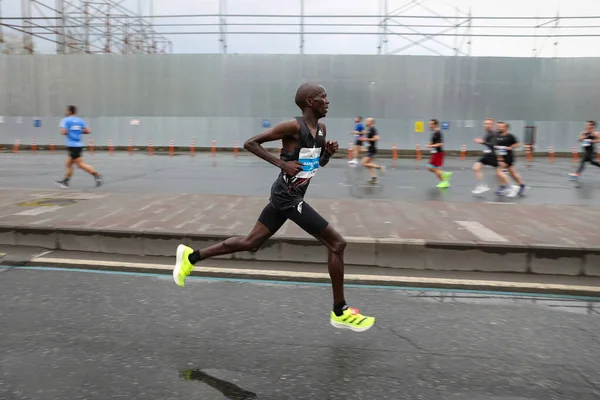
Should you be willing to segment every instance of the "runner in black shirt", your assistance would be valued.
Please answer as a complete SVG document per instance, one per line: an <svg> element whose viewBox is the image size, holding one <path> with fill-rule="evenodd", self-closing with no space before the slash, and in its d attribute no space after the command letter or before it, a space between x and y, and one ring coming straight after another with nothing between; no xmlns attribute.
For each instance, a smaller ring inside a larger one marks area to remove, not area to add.
<svg viewBox="0 0 600 400"><path fill-rule="evenodd" d="M328 164L330 157L338 151L338 143L334 141L326 141L327 130L324 124L317 121L326 116L329 103L325 89L321 85L311 84L303 84L297 90L295 102L302 111L302 116L279 124L263 133L248 139L244 145L245 149L277 167L281 170L272 187L270 200L263 210L251 232L246 237L233 237L207 248L194 251L193 249L182 244L177 249L173 277L178 286L183 286L195 263L207 258L244 251L256 252L265 241L275 234L288 219L293 221L308 233L315 237L328 248L328 267L332 284L334 303L330 318L330 322L334 327L348 329L359 332L365 331L374 325L376 319L359 314L358 310L349 308L346 303L344 293L344 251L347 241L303 199L311 178L317 173L319 168ZM282 140L282 150L279 159L262 147L263 143Z"/></svg>
<svg viewBox="0 0 600 400"><path fill-rule="evenodd" d="M379 135L377 129L374 127L375 121L373 118L367 118L365 122L367 127L367 134L360 139L365 143L368 143L367 155L362 159L361 164L366 167L371 178L369 182L374 183L378 180L374 170L375 169L379 169L382 173L385 172L385 167L381 166L372 162L377 152L377 147L376 145L379 140Z"/></svg>
<svg viewBox="0 0 600 400"><path fill-rule="evenodd" d="M494 151L495 142L497 134L494 130L495 120L491 118L489 118L484 121L485 135L483 138L476 138L475 142L483 145L484 147L482 156L473 166L473 170L478 183L476 187L472 192L474 194L480 194L489 190L489 188L485 182L482 170L483 166L486 165L493 167L497 169L498 165L497 158ZM499 182L506 182L506 178L500 169L500 171L496 170L496 174Z"/></svg>
<svg viewBox="0 0 600 400"><path fill-rule="evenodd" d="M520 146L520 144L515 136L510 131L510 125L505 122L498 122L498 135L496 136L495 147L495 152L497 156L499 172L504 176L502 170L507 169L512 178L519 184L518 191L513 190L508 184L507 180L503 186L502 182L496 194L500 195L507 194L511 197L518 195L523 196L525 189L525 185L519 174L516 171L514 165L516 162L516 156L513 151Z"/></svg>
<svg viewBox="0 0 600 400"><path fill-rule="evenodd" d="M600 132L595 131L596 125L596 121L588 121L586 124L586 130L581 133L578 140L582 143L583 152L578 170L574 173L568 174L574 179L578 179L585 166L585 163L588 162L593 165L600 167L600 163L596 161L595 162L596 154L595 144L600 142Z"/></svg>
<svg viewBox="0 0 600 400"><path fill-rule="evenodd" d="M449 179L453 173L442 171L444 157L443 140L442 134L439 128L439 121L436 119L431 119L428 124L429 128L432 132L432 136L428 148L430 149L431 155L428 166L428 170L434 173L440 181L437 186L439 188L446 188L450 187Z"/></svg>

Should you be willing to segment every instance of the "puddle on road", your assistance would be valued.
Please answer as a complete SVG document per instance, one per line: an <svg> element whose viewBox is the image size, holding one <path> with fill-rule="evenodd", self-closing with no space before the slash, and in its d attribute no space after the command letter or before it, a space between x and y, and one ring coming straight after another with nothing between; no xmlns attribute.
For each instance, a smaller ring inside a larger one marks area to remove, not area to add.
<svg viewBox="0 0 600 400"><path fill-rule="evenodd" d="M257 395L254 393L243 389L234 384L214 377L206 373L199 369L187 369L180 372L180 377L186 381L190 381L192 380L201 382L222 393L227 399L234 400L246 400L257 399Z"/></svg>

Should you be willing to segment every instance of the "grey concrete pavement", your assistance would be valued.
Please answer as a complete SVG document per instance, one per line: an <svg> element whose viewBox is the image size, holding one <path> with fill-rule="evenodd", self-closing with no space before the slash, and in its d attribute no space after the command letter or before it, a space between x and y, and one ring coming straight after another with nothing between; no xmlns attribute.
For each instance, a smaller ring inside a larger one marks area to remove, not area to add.
<svg viewBox="0 0 600 400"><path fill-rule="evenodd" d="M467 208L451 202L397 202L384 200L312 199L309 203L324 215L349 241L345 260L351 264L422 269L487 271L599 276L600 228L596 222L599 212L598 207L484 204L473 203ZM182 242L200 248L233 235L243 235L250 231L268 198L185 194L172 196L161 194L108 193L100 190L78 191L60 191L12 190L0 194L0 244L33 246L55 249L141 255L172 255L177 244ZM227 257L268 261L326 262L326 250L294 224L289 222L257 253L242 253Z"/></svg>
<svg viewBox="0 0 600 400"><path fill-rule="evenodd" d="M0 294L2 335L0 341L0 398L42 400L127 398L132 399L373 399L590 400L600 397L599 363L597 353L600 323L597 302L553 298L440 292L347 288L349 304L377 317L377 326L362 335L333 329L327 322L331 300L330 287L191 279L183 290L166 277L13 269L1 273Z"/></svg>

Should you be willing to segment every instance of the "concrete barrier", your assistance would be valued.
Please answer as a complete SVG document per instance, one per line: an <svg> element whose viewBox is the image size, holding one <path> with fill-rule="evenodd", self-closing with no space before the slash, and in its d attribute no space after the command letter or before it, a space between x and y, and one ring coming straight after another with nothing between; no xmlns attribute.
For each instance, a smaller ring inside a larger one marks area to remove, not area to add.
<svg viewBox="0 0 600 400"><path fill-rule="evenodd" d="M359 265L422 270L528 273L550 275L567 275L600 276L600 247L589 248L575 247L559 247L542 244L531 245L470 242L448 242L402 239L380 239L357 237L349 237L344 261L350 265ZM137 232L122 230L89 230L85 229L2 226L0 230L0 244L38 247L54 250L80 251L127 255L160 256L173 256L176 247L180 242L196 248L206 247L229 237L224 235L188 234L180 232ZM257 253L244 252L218 257L228 259L309 263L326 263L328 251L316 239L304 237L275 236L267 241Z"/></svg>

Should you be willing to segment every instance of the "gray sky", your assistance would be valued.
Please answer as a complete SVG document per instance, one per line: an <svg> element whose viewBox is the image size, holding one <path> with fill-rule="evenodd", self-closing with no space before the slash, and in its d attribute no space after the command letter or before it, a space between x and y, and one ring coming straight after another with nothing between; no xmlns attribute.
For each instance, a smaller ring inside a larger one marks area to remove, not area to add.
<svg viewBox="0 0 600 400"><path fill-rule="evenodd" d="M570 16L600 16L600 0L440 0L388 0L388 8L390 12L408 4L411 8L398 15L411 16L433 16L431 10L446 16L464 15L471 10L472 16L554 16L559 12L561 17ZM600 56L600 37L546 39L542 38L501 38L473 37L471 51L472 56L496 56L527 57L532 56L534 48L540 49L539 57L571 57ZM305 54L377 54L379 37L375 35L305 35ZM230 35L225 36L229 53L266 53L293 54L299 51L299 35ZM305 15L354 15L361 16L382 14L382 0L305 0ZM227 14L300 14L300 0L227 0ZM212 14L218 12L219 0L154 0L154 15L197 14ZM175 53L218 53L220 49L217 35L166 35L173 43ZM452 48L458 45L463 52L467 51L467 38L437 37L437 42L429 41L422 43L429 48L413 46L398 53L416 55L453 54ZM390 30L398 32L410 30L392 24L430 24L450 26L456 22L430 18L418 19L404 17L390 21ZM377 18L305 18L305 23L378 23ZM472 28L473 34L533 34L535 29L513 28L488 28ZM536 29L539 34L600 34L600 28L553 29L549 27ZM393 51L404 47L424 36L401 36L389 34L386 50ZM299 22L298 18L239 18L227 17L227 23L256 23ZM377 32L377 27L344 27L306 26L306 31L328 32L362 30L366 32ZM217 23L217 18L157 18L154 23ZM229 31L259 31L298 32L298 27L230 27ZM1 0L3 16L20 16L20 0ZM532 26L536 21L484 20L473 20L472 25L477 26L505 24ZM219 27L174 27L156 26L158 32L217 31ZM600 25L600 18L585 20L561 20L561 25ZM38 49L44 53L53 53L56 45L38 41ZM418 33L431 34L446 28L414 28ZM125 0L124 5L133 11L137 10L137 0ZM448 32L468 33L465 27ZM50 6L55 0L45 0Z"/></svg>

